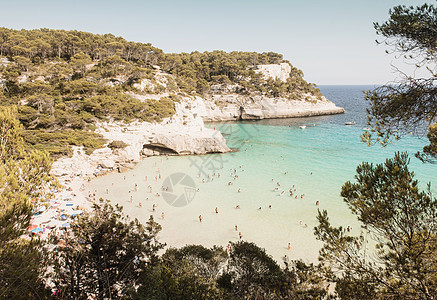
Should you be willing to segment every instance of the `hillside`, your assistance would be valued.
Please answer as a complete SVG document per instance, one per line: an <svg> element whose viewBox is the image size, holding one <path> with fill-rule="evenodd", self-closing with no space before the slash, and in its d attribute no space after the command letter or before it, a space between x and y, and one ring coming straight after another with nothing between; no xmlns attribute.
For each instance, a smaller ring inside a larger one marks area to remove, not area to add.
<svg viewBox="0 0 437 300"><path fill-rule="evenodd" d="M307 83L303 78L303 73L276 53L235 52L227 53L222 51L167 54L150 44L130 42L110 34L101 35L84 32L45 29L29 30L15 30L0 27L0 105L17 105L20 120L25 130L25 141L33 147L47 150L54 156L72 154L70 145L84 146L88 153L103 146L107 141L94 131L101 122L159 122L176 114L176 107L184 107L183 120L190 114L201 117L204 121L215 120L254 119L338 113L343 111L324 98L314 84Z"/></svg>

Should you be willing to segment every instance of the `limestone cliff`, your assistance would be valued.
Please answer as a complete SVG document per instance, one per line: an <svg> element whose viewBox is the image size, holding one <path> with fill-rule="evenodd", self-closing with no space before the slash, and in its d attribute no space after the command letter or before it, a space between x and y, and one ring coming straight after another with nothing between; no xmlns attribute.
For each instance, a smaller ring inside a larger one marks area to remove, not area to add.
<svg viewBox="0 0 437 300"><path fill-rule="evenodd" d="M306 116L326 115L344 113L344 109L337 106L323 96L318 96L307 93L303 93L293 99L282 97L275 97L269 96L260 92L249 92L243 87L237 84L218 84L210 86L208 93L202 96L195 96L179 94L179 99L183 105L179 107L179 111L183 111L184 115L194 115L199 116L205 121L220 121L275 118L308 117ZM287 63L260 65L253 67L254 71L263 75L264 79L276 79L286 82L290 77L291 66ZM158 70L155 76L155 85L152 84L150 80L145 80L135 86L137 88L142 91L158 90L167 88L170 81L174 83L174 78L170 75ZM138 95L130 94L139 99L158 99L161 97L169 97L169 92L157 94L155 93Z"/></svg>

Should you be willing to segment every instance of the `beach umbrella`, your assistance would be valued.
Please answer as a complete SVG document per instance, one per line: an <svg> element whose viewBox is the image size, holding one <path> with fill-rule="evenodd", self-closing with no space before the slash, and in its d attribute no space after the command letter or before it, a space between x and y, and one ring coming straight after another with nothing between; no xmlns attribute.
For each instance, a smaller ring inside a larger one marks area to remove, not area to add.
<svg viewBox="0 0 437 300"><path fill-rule="evenodd" d="M33 229L32 232L35 233L43 232L43 229L39 227L37 227Z"/></svg>
<svg viewBox="0 0 437 300"><path fill-rule="evenodd" d="M81 210L76 210L72 212L71 215L72 216L74 216L82 214L84 212Z"/></svg>
<svg viewBox="0 0 437 300"><path fill-rule="evenodd" d="M28 231L32 231L34 229L38 227L37 225L33 224L29 226Z"/></svg>
<svg viewBox="0 0 437 300"><path fill-rule="evenodd" d="M66 228L70 228L70 223L66 222L68 223L61 224L63 225L60 227Z"/></svg>

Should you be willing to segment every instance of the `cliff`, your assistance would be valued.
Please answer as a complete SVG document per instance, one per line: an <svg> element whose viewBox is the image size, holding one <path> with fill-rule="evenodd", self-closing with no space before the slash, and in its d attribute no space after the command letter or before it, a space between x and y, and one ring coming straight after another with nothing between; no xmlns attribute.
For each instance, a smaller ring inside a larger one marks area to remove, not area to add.
<svg viewBox="0 0 437 300"><path fill-rule="evenodd" d="M315 95L308 92L290 96L288 98L283 96L274 97L268 94L257 91L251 91L239 84L224 83L220 84L210 85L209 92L202 95L193 96L187 95L179 96L179 99L183 105L179 106L179 111L183 111L182 114L188 115L193 114L199 116L205 121L223 121L256 119L304 117L311 116L337 114L344 113L344 109L336 105L321 95ZM281 63L279 64L270 64L253 66L253 70L262 76L264 80L278 80L285 82L290 79L291 67L288 63ZM166 90L170 80L174 81L174 77L159 70L155 75L154 84L148 79L134 85L139 91L149 91ZM131 96L141 100L150 99L159 99L162 97L169 97L170 93L162 93L138 94L132 93Z"/></svg>

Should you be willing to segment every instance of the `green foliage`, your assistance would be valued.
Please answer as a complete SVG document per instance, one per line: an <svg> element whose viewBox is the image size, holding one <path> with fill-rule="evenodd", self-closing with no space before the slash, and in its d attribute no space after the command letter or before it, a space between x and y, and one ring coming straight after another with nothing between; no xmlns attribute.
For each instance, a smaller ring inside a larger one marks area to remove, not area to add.
<svg viewBox="0 0 437 300"><path fill-rule="evenodd" d="M108 148L109 148L113 150L118 149L123 149L129 145L122 141L113 141L108 144Z"/></svg>
<svg viewBox="0 0 437 300"><path fill-rule="evenodd" d="M153 270L143 274L142 283L136 292L132 294L132 298L138 299L224 299L223 291L218 288L216 280L222 266L227 259L227 253L220 247L215 247L211 249L196 245L191 245L178 249L170 248L161 256L160 261Z"/></svg>
<svg viewBox="0 0 437 300"><path fill-rule="evenodd" d="M437 200L432 195L430 189L421 192L418 187L418 181L414 179L414 174L408 170L409 160L407 154L396 154L393 159L387 159L385 163L376 165L364 163L357 167L356 183L346 182L343 186L341 194L352 213L362 222L366 232L359 237L352 236L342 227L336 228L331 226L326 211L320 212L318 216L319 224L315 229L316 237L325 243L320 252L320 257L328 279L337 283L337 293L344 299L356 298L367 299L434 299L437 295L437 229L436 225L437 209ZM369 236L374 243L366 243Z"/></svg>
<svg viewBox="0 0 437 300"><path fill-rule="evenodd" d="M238 242L236 243L231 243L231 247L229 260L218 280L219 286L227 291L232 298L241 299L299 299L320 298L326 295L325 291L321 286L321 281L316 274L317 269L312 265L307 265L300 261L293 261L290 265L286 260L286 268L282 269L265 251L257 246L253 243L245 242Z"/></svg>
<svg viewBox="0 0 437 300"><path fill-rule="evenodd" d="M87 56L92 60L101 60L116 55L129 62L137 62L145 66L149 64L156 64L161 60L163 55L162 50L156 48L149 44L129 42L120 37L116 37L111 34L107 34L101 35L78 31L54 30L44 28L32 30L15 30L4 28L0 28L0 55L7 56L15 56L19 55L34 60L38 58L42 60L61 58L66 60L75 59L83 59L88 60Z"/></svg>
<svg viewBox="0 0 437 300"><path fill-rule="evenodd" d="M102 148L106 141L98 134L92 132L77 130L61 130L57 131L35 130L25 130L23 134L24 139L28 145L33 149L41 150L50 153L52 157L58 157L64 155L70 156L73 154L70 145L80 146L84 146L86 154L91 154L96 149Z"/></svg>
<svg viewBox="0 0 437 300"><path fill-rule="evenodd" d="M45 256L40 242L32 240L25 240L21 238L30 224L31 213L33 208L32 201L36 203L46 195L45 191L55 184L53 177L49 174L52 162L46 153L35 150L26 153L24 141L22 137L22 127L17 118L17 107L10 106L8 107L0 107L0 294L3 299L45 299L47 295L42 276L45 270L43 262Z"/></svg>
<svg viewBox="0 0 437 300"><path fill-rule="evenodd" d="M223 51L214 51L201 53L197 52L176 54L167 54L162 66L164 70L176 76L178 84L181 90L190 93L194 91L202 94L209 93L211 85L216 84L228 85L233 84L238 84L244 87L239 93L256 92L261 92L274 97L285 97L291 99L301 99L302 95L306 93L317 96L321 96L320 91L303 79L303 72L294 67L279 54L271 52L266 53L246 52L233 52L227 53ZM278 64L282 62L285 62L290 64L291 68L290 78L285 82L278 80L269 79L267 80L263 79L261 74L255 72L256 65L263 64Z"/></svg>
<svg viewBox="0 0 437 300"><path fill-rule="evenodd" d="M86 215L80 218L76 225L72 227L72 234L64 237L65 247L58 247L58 251L52 252L53 265L54 271L53 281L59 291L62 299L81 299L91 297L95 297L99 299L116 298L125 294L128 290L137 285L141 273L146 271L157 260L156 253L164 246L155 239L161 227L151 219L145 228L137 219L132 221L122 214L122 208L118 206L113 207L107 203L101 206L95 204L93 215ZM53 237L52 243L57 246L59 239Z"/></svg>
<svg viewBox="0 0 437 300"><path fill-rule="evenodd" d="M398 139L403 135L430 125L429 132L430 145L425 147L422 152L415 155L424 161L430 161L437 157L436 152L437 143L433 136L434 125L437 120L437 105L436 96L437 92L435 66L437 62L437 33L437 8L432 5L425 4L419 7L396 6L390 12L390 19L382 24L374 23L375 31L384 38L383 43L391 47L391 52L400 54L408 61L428 71L428 77L422 78L409 77L402 73L402 79L397 83L385 85L367 93L366 98L371 105L368 111L368 123L372 128L372 132L363 135L363 140L369 144L376 142L385 145L394 139Z"/></svg>

